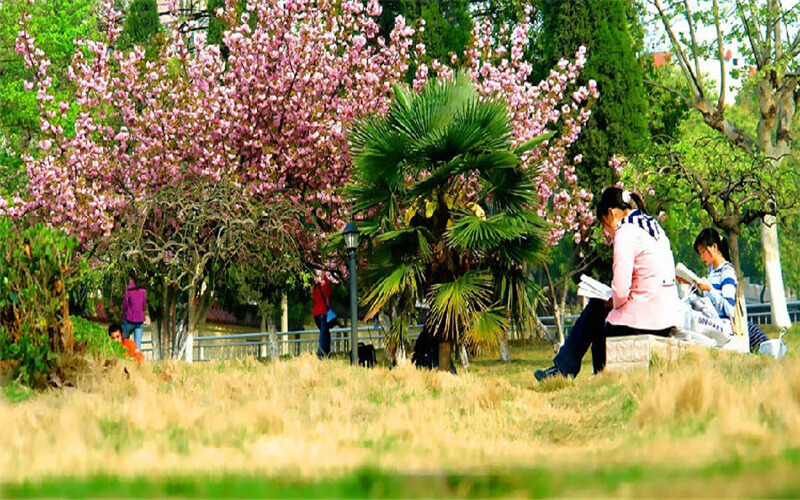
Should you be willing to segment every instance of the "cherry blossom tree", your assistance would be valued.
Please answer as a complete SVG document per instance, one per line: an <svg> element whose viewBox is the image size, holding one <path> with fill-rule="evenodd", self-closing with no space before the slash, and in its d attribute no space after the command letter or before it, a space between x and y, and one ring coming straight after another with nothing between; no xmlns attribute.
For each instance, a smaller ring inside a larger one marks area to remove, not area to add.
<svg viewBox="0 0 800 500"><path fill-rule="evenodd" d="M308 266L321 268L326 261L322 245L331 231L341 228L349 212L340 188L349 180L351 161L347 152L346 131L358 116L387 110L393 83L403 80L411 59L425 50L423 46L412 47L413 30L399 17L389 39L380 38L375 20L380 13L378 0L315 0L228 2L215 13L225 27L222 38L228 58L187 22L175 23L159 57L147 60L141 46L128 51L114 49L120 32L120 15L109 0L103 2L105 40L76 40L79 47L68 73L76 88L75 102L55 102L47 59L24 28L27 18L23 15L17 49L31 73L25 87L35 91L40 105L41 141L25 158L29 186L11 200L0 200L0 212L41 218L78 237L85 249L101 249L114 231L127 231L126 222L144 217L149 200L168 186L212 186L223 181L263 204L291 207L283 216L283 228ZM592 85L569 92L587 56L582 48L573 62L563 61L537 86L528 81L532 68L523 58L531 23L529 9L524 23L495 30L487 21L477 26L462 62L481 96L503 98L509 103L515 148L551 128L559 133L549 143L524 153L520 162L538 175L538 212L552 224L550 240L553 244L569 232L581 240L592 220L588 208L592 195L580 188L574 166L581 158L570 158L566 152L588 117L587 100L598 91ZM430 69L441 78L453 73L450 65L434 60ZM415 87L424 84L429 68L418 64ZM74 128L64 129L66 112L78 112ZM200 284L201 277L186 278Z"/></svg>
<svg viewBox="0 0 800 500"><path fill-rule="evenodd" d="M214 186L223 180L263 204L290 207L282 215L282 229L293 237L276 239L300 245L305 264L319 266L324 260L320 253L328 231L341 225L347 211L337 190L348 179L345 131L348 123L363 113L385 109L393 82L404 76L408 63L411 31L400 17L388 41L378 37L375 19L381 12L377 1L302 0L287 2L251 1L244 12L230 0L219 16L227 27L222 39L228 50L227 60L221 56L219 46L206 44L202 33L194 33L188 23L174 23L169 40L158 58L146 60L143 48L136 46L130 51L116 50L120 15L109 0L103 3L106 39L81 41L68 73L76 88L76 101L54 103L48 60L23 27L29 19L23 15L17 48L31 74L25 88L35 89L41 112L39 149L24 156L29 179L26 191L0 203L0 210L15 216L30 215L61 227L81 241L84 249L101 248L115 231L128 231L127 221L146 218L151 199L172 186ZM65 115L74 106L79 114L73 130L64 130ZM199 284L209 267L194 266L196 275L184 277L190 283ZM288 253L278 246L263 250Z"/></svg>

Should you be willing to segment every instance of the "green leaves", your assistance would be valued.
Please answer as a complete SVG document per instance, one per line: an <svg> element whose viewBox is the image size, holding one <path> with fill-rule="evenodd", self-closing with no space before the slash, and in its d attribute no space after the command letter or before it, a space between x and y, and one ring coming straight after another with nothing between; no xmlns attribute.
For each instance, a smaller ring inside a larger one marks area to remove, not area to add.
<svg viewBox="0 0 800 500"><path fill-rule="evenodd" d="M533 209L537 202L530 174L520 168L519 155L545 141L550 134L531 141L516 150L512 148L509 114L505 101L480 99L465 73L443 82L431 81L419 93L395 86L395 99L386 116L373 116L359 122L351 132L350 141L356 175L349 189L356 211L365 217L364 225L371 228L372 253L367 274L370 290L365 300L370 318L383 308L398 307L401 313L413 314L413 304L424 297L431 304L428 327L442 338L491 345L504 333L511 319L533 311L519 304L530 304L529 296L536 293L534 283L518 277L520 270L538 266L543 260L544 224ZM500 285L507 273L514 275L513 286Z"/></svg>
<svg viewBox="0 0 800 500"><path fill-rule="evenodd" d="M489 273L480 271L469 271L449 282L441 283L433 285L427 297L431 308L431 319L437 330L462 332L469 323L472 313L485 310L489 304L492 294L492 277Z"/></svg>
<svg viewBox="0 0 800 500"><path fill-rule="evenodd" d="M528 233L527 228L516 219L506 214L500 214L487 218L482 218L473 214L465 214L459 217L451 229L447 231L445 236L450 246L462 249L474 248L486 251L497 247L508 241L523 237Z"/></svg>
<svg viewBox="0 0 800 500"><path fill-rule="evenodd" d="M0 359L11 361L16 366L14 375L23 383L35 387L42 387L47 384L47 377L53 369L56 357L62 350L72 348L72 332L66 307L70 265L76 242L59 231L40 224L30 227L17 225L7 218L1 218L0 223L0 307Z"/></svg>
<svg viewBox="0 0 800 500"><path fill-rule="evenodd" d="M412 296L417 296L419 291L419 284L422 280L422 269L413 263L401 263L393 267L386 269L387 274L376 281L365 299L366 303L371 305L365 317L372 318L394 295L408 294Z"/></svg>

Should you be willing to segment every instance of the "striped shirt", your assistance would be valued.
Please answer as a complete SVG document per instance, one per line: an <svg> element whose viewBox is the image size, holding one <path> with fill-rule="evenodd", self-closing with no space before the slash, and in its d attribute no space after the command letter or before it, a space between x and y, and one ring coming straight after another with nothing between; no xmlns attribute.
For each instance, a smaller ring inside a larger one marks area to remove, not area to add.
<svg viewBox="0 0 800 500"><path fill-rule="evenodd" d="M726 261L715 270L711 264L708 268L708 280L713 288L705 294L711 301L720 317L729 319L733 317L737 283L736 274L733 266L730 262Z"/></svg>

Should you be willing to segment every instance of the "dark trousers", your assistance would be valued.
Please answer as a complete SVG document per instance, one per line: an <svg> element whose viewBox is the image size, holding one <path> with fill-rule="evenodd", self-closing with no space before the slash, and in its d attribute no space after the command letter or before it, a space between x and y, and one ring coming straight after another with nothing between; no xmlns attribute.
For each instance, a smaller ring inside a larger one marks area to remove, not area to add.
<svg viewBox="0 0 800 500"><path fill-rule="evenodd" d="M756 325L751 322L747 322L748 329L750 349L751 352L757 352L760 346L760 344L768 339L764 332Z"/></svg>
<svg viewBox="0 0 800 500"><path fill-rule="evenodd" d="M330 354L331 336L329 327L327 321L327 314L323 315L314 316L314 320L320 330L317 355L320 358L329 356Z"/></svg>
<svg viewBox="0 0 800 500"><path fill-rule="evenodd" d="M604 369L606 361L606 337L633 335L649 334L667 337L671 329L657 330L648 330L633 328L622 325L606 324L606 318L610 310L601 299L590 299L587 305L572 328L563 345L553 360L556 367L565 375L576 376L580 371L582 359L591 345L594 372L598 373Z"/></svg>

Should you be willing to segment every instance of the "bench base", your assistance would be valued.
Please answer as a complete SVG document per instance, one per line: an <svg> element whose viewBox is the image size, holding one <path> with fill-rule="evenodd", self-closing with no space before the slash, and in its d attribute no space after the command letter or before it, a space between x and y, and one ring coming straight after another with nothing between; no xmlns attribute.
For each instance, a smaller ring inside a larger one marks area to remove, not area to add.
<svg viewBox="0 0 800 500"><path fill-rule="evenodd" d="M654 354L666 360L676 360L690 350L698 348L699 346L677 339L652 335L636 335L634 336L610 337L606 339L606 363L605 370L625 370L641 368L649 368L651 358Z"/></svg>

